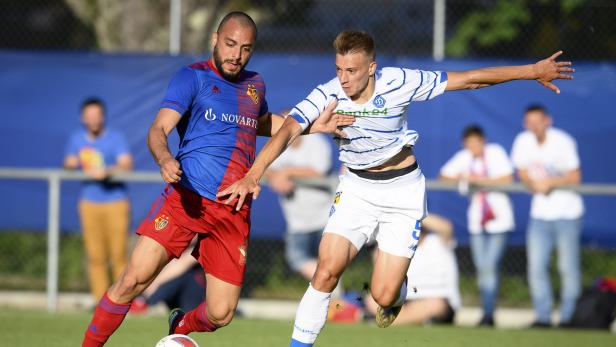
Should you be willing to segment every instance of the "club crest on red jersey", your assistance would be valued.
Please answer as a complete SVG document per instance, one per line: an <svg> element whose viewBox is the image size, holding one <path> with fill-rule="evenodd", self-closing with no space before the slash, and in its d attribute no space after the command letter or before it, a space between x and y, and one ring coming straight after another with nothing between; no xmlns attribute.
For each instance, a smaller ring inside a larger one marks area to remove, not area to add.
<svg viewBox="0 0 616 347"><path fill-rule="evenodd" d="M169 218L165 215L163 214L154 219L154 224L155 230L159 231L166 227L167 226L169 222Z"/></svg>
<svg viewBox="0 0 616 347"><path fill-rule="evenodd" d="M255 104L258 104L259 102L259 97L257 88L253 85L255 84L248 84L247 89L247 94Z"/></svg>
<svg viewBox="0 0 616 347"><path fill-rule="evenodd" d="M246 253L247 245L245 244L239 247L240 258L239 259L239 264L241 265L245 265L247 252Z"/></svg>

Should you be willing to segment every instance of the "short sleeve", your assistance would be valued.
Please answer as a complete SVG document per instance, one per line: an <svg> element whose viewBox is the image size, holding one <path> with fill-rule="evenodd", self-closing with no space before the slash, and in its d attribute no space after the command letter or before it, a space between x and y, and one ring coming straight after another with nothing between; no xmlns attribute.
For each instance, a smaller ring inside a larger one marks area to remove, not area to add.
<svg viewBox="0 0 616 347"><path fill-rule="evenodd" d="M561 154L563 155L561 164L564 170L570 171L572 170L576 170L580 168L580 161L577 149L577 145L575 140L569 136L563 137Z"/></svg>
<svg viewBox="0 0 616 347"><path fill-rule="evenodd" d="M469 166L470 168L470 163L465 163L465 158L464 151L459 151L444 164L440 171L440 175L453 178L463 173Z"/></svg>
<svg viewBox="0 0 616 347"><path fill-rule="evenodd" d="M165 97L160 108L169 108L174 110L183 115L190 107L194 99L198 92L198 80L195 72L192 68L184 67L177 72L170 82L166 92Z"/></svg>
<svg viewBox="0 0 616 347"><path fill-rule="evenodd" d="M115 146L115 152L116 158L121 156L124 155L131 155L130 150L126 138L122 133L118 132L116 132L116 134L115 138L116 138L114 146Z"/></svg>
<svg viewBox="0 0 616 347"><path fill-rule="evenodd" d="M523 134L519 134L515 139L512 146L511 156L511 160L515 168L520 169L525 169L529 164L528 160L528 156L524 155L525 151L523 147L524 147L524 141Z"/></svg>
<svg viewBox="0 0 616 347"><path fill-rule="evenodd" d="M488 158L488 164L490 176L494 177L498 177L507 176L513 174L513 168L505 150L498 144L491 145L490 158Z"/></svg>
<svg viewBox="0 0 616 347"><path fill-rule="evenodd" d="M304 131L320 114L327 106L334 96L328 94L324 85L319 85L303 100L296 105L291 111L289 115L299 123Z"/></svg>
<svg viewBox="0 0 616 347"><path fill-rule="evenodd" d="M447 85L447 72L435 71L409 70L405 68L404 73L409 76L407 84L409 85L411 94L410 101L426 101L444 93Z"/></svg>
<svg viewBox="0 0 616 347"><path fill-rule="evenodd" d="M78 139L80 134L78 133L73 133L69 138L68 142L66 144L64 156L65 154L65 157L70 156L77 156L79 152L80 148L80 145Z"/></svg>

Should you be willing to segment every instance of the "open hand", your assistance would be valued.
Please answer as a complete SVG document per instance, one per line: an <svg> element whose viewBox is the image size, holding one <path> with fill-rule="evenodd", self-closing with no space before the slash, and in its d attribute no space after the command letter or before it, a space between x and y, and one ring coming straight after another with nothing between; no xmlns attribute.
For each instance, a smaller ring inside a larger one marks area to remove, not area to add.
<svg viewBox="0 0 616 347"><path fill-rule="evenodd" d="M237 181L223 190L217 193L216 197L220 198L228 196L224 202L227 206L237 198L236 211L239 211L244 203L246 198L251 194L253 199L257 199L261 189L257 180L248 175L243 178Z"/></svg>
<svg viewBox="0 0 616 347"><path fill-rule="evenodd" d="M570 80L574 77L570 74L576 71L571 67L573 62L567 61L556 61L557 58L564 53L562 51L558 51L551 56L534 64L533 68L534 70L537 82L557 93L560 94L560 89L553 84L552 81L558 79L566 79Z"/></svg>
<svg viewBox="0 0 616 347"><path fill-rule="evenodd" d="M335 108L337 105L337 101L335 98L320 114L318 118L313 123L310 129L310 133L315 133L319 132L326 133L332 133L339 137L347 138L346 135L340 128L354 123L356 117L349 115L334 113Z"/></svg>

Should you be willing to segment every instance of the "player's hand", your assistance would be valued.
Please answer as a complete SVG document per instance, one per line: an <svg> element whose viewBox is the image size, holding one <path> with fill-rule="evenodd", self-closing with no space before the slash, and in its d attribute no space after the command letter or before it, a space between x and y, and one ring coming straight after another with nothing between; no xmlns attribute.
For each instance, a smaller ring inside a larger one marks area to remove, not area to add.
<svg viewBox="0 0 616 347"><path fill-rule="evenodd" d="M179 162L172 157L168 157L170 158L165 159L160 162L160 170L161 176L165 182L170 183L175 183L179 181L181 177L182 173Z"/></svg>
<svg viewBox="0 0 616 347"><path fill-rule="evenodd" d="M347 136L341 128L345 126L353 124L355 120L355 117L350 115L340 114L334 112L335 108L337 105L337 101L335 98L320 114L318 118L313 123L310 129L310 133L315 133L319 132L326 133L332 133L340 137L346 138Z"/></svg>
<svg viewBox="0 0 616 347"><path fill-rule="evenodd" d="M534 64L533 67L537 82L557 93L560 94L560 89L553 84L552 81L558 79L566 79L570 80L574 78L571 73L576 71L571 67L573 62L567 61L555 61L563 53L562 51L558 51L551 56Z"/></svg>
<svg viewBox="0 0 616 347"><path fill-rule="evenodd" d="M222 198L226 196L228 197L224 202L224 204L228 205L232 203L237 198L236 211L239 211L243 205L247 197L252 194L252 198L253 200L257 199L261 189L258 183L258 179L253 178L249 174L243 178L237 181L223 190L217 193L216 198Z"/></svg>

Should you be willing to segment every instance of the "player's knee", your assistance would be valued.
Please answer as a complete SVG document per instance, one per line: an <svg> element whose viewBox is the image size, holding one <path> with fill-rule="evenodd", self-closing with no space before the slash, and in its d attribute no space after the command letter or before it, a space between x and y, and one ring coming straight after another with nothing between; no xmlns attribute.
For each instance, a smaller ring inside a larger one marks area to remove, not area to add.
<svg viewBox="0 0 616 347"><path fill-rule="evenodd" d="M395 303L398 298L399 294L399 290L393 290L392 288L384 287L378 288L373 288L371 292L374 300L379 306L384 307L388 307Z"/></svg>
<svg viewBox="0 0 616 347"><path fill-rule="evenodd" d="M326 267L317 268L312 281L311 284L313 288L319 291L328 293L332 291L336 286L338 282L339 275L335 273Z"/></svg>
<svg viewBox="0 0 616 347"><path fill-rule="evenodd" d="M230 307L223 307L220 306L212 308L208 307L207 316L211 324L212 324L219 328L228 325L232 320L234 316L235 309Z"/></svg>

